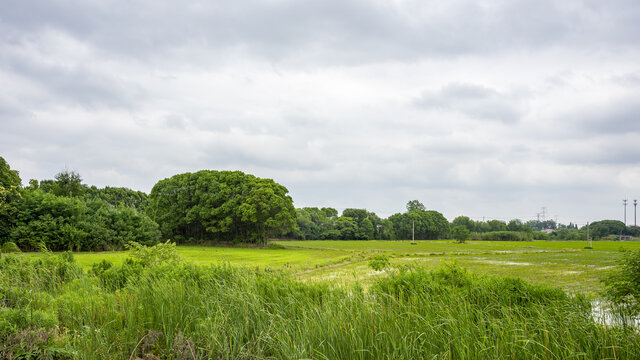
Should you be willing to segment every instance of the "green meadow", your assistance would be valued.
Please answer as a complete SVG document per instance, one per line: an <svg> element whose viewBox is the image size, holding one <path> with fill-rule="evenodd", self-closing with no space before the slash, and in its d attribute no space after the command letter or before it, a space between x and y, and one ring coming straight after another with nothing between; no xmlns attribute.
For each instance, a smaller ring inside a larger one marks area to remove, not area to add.
<svg viewBox="0 0 640 360"><path fill-rule="evenodd" d="M295 279L307 282L328 282L335 286L349 286L357 282L367 288L375 279L385 276L384 272L373 271L367 264L371 256L377 254L387 254L393 266L414 266L431 270L452 263L476 273L481 274L518 277L531 283L557 286L567 291L595 295L602 287L600 279L612 269L621 257L621 249L635 250L640 248L640 242L594 241L591 249L586 249L585 241L544 241L522 242L474 241L461 244L449 241L336 241L274 241L267 247L245 247L177 246L177 252L186 261L201 265L214 265L227 264L243 267L284 270ZM118 264L123 263L128 251L75 253L76 262L88 270L94 263L106 260ZM43 256L39 253L25 253L25 256Z"/></svg>

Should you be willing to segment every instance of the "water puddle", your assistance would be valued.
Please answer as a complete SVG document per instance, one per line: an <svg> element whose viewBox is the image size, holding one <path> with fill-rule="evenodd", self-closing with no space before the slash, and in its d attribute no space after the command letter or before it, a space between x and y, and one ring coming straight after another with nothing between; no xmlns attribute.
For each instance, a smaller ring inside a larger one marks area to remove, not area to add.
<svg viewBox="0 0 640 360"><path fill-rule="evenodd" d="M607 303L603 301L599 300L595 300L591 302L592 310L592 316L595 321L602 324L609 325L625 325L634 327L640 330L640 318L624 319L617 315L613 313Z"/></svg>

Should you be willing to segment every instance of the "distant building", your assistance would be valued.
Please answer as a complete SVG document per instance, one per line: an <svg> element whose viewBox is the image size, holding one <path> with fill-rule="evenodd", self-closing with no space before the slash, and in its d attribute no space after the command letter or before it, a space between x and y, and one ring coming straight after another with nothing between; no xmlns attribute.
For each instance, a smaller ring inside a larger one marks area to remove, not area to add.
<svg viewBox="0 0 640 360"><path fill-rule="evenodd" d="M622 241L632 241L633 239L633 237L629 235L615 235L615 240Z"/></svg>
<svg viewBox="0 0 640 360"><path fill-rule="evenodd" d="M549 234L555 231L554 229L542 229L541 231L545 233Z"/></svg>

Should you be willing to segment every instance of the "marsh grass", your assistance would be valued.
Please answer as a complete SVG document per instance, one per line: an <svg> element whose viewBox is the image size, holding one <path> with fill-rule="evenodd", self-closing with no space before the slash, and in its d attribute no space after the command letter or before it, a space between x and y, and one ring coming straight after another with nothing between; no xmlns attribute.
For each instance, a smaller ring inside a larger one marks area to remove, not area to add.
<svg viewBox="0 0 640 360"><path fill-rule="evenodd" d="M227 265L202 266L187 262L157 263L153 261L143 264L137 259L130 259L120 264L101 264L86 274L70 255L49 255L41 259L7 256L0 259L0 295L2 299L0 322L0 350L13 354L39 354L35 358L62 359L302 359L613 359L640 359L640 337L634 329L599 324L592 319L589 302L581 296L570 296L556 288L530 284L518 279L474 275L456 266L449 265L435 272L413 267L403 267L374 282L368 291L357 285L339 289L323 283L307 284L295 281L284 271L240 268ZM15 336L22 336L21 348L16 347Z"/></svg>

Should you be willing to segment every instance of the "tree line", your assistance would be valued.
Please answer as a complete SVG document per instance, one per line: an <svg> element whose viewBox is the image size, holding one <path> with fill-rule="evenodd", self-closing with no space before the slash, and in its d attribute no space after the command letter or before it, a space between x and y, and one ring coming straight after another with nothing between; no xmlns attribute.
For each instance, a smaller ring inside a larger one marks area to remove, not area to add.
<svg viewBox="0 0 640 360"><path fill-rule="evenodd" d="M30 179L28 186L23 186L18 172L11 169L4 159L0 156L0 246L9 242L23 250L64 250L87 251L123 249L129 242L151 245L157 244L162 237L179 243L238 242L265 244L268 238L292 231L295 227L296 213L287 189L270 179L263 179L237 171L203 171L181 174L159 181L153 188L150 194L125 188L113 187L98 188L84 184L80 175L72 171L62 171L52 179L39 181Z"/></svg>
<svg viewBox="0 0 640 360"><path fill-rule="evenodd" d="M458 216L451 223L451 227L462 226L471 233L476 234L476 238L488 240L486 235L483 239L483 234L513 232L528 233L530 238L537 240L586 240L588 236L593 239L601 239L618 235L624 235L636 237L640 236L640 227L636 226L626 226L622 221L616 220L603 220L584 225L580 227L576 224L570 223L567 225L559 223L553 220L531 220L524 222L519 219L513 219L508 222L499 220L479 221L475 221L466 216Z"/></svg>
<svg viewBox="0 0 640 360"><path fill-rule="evenodd" d="M148 217L143 211L147 198L146 194L124 188L107 187L100 189L82 184L81 176L74 172L64 171L56 175L54 179L41 181L31 180L28 186L24 187L17 171L11 169L4 159L0 156L0 244L12 243L22 250L64 250L87 251L122 249L126 243L133 241L147 245L154 245L160 240L160 232L157 223Z"/></svg>
<svg viewBox="0 0 640 360"><path fill-rule="evenodd" d="M295 208L286 188L270 179L264 179L238 171L219 171L207 170L176 175L156 183L150 194L121 187L99 187L84 185L79 174L72 171L61 171L52 179L38 181L33 179L24 187L18 171L11 169L4 159L0 156L0 245L11 241L22 249L80 250L87 251L121 249L131 240L146 245L156 244L162 238L181 243L196 243L219 242L266 244L268 238L282 237L305 240L401 240L408 239L425 240L453 238L462 241L468 238L479 240L581 240L590 237L596 239L614 235L640 236L640 227L628 227L616 220L604 220L578 228L576 224L562 225L552 220L524 222L516 218L507 222L499 220L475 221L466 216L456 217L450 224L440 212L427 209L418 199L406 203L406 211L382 218L367 209L347 208L340 215L336 209L311 207Z"/></svg>
<svg viewBox="0 0 640 360"><path fill-rule="evenodd" d="M426 210L425 206L416 199L408 203L406 212L393 214L387 219L381 218L374 213L364 209L348 208L342 211L342 215L338 217L338 211L333 208L326 208L308 207L296 209L297 220L297 228L285 236L289 238L304 240L384 240L405 239L428 240L448 238L450 229L448 221L441 213L431 210Z"/></svg>

